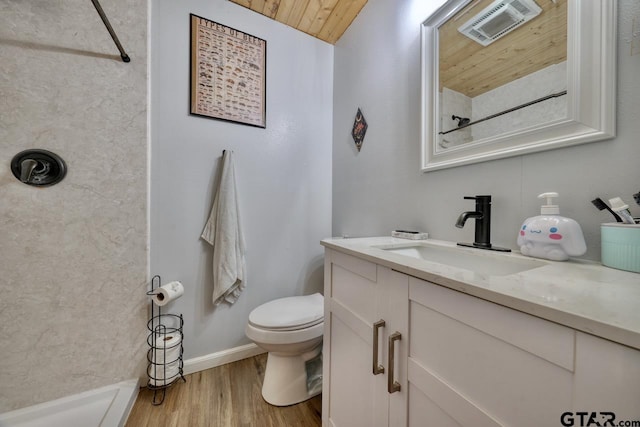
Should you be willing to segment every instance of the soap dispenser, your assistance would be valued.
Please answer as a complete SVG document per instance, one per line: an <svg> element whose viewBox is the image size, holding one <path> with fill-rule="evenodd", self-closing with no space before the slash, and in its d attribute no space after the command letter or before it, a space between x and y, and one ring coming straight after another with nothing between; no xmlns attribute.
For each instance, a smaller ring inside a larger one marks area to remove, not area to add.
<svg viewBox="0 0 640 427"><path fill-rule="evenodd" d="M558 193L550 192L539 194L538 198L547 198L546 205L541 206L541 215L526 219L521 227L517 241L520 250L523 255L557 261L565 261L571 256L580 256L586 253L586 245L580 225L573 219L563 217L559 215L559 207L553 204L553 198L558 197Z"/></svg>

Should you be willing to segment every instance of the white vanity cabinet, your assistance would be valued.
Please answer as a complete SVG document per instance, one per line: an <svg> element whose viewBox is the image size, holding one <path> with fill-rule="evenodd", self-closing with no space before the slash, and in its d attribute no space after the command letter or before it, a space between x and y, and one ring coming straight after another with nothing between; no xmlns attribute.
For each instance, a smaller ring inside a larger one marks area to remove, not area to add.
<svg viewBox="0 0 640 427"><path fill-rule="evenodd" d="M613 425L623 421L640 423L640 351L554 322L396 271L392 264L378 265L369 256L366 260L327 247L325 259L325 308L323 422L324 427L389 426L393 427L504 426L516 427ZM395 358L392 383L397 382L401 390L393 392L388 388L390 369L389 339L397 331L402 338L392 346ZM379 329L377 353L374 339L375 323L381 320L386 323ZM385 372L374 375L373 368L375 359ZM608 422L614 415L615 424Z"/></svg>
<svg viewBox="0 0 640 427"><path fill-rule="evenodd" d="M395 272L390 269L340 252L327 250L325 254L325 324L323 358L323 426L336 427L405 426L406 422L407 385L406 381L408 322L407 314L408 300L408 276Z"/></svg>

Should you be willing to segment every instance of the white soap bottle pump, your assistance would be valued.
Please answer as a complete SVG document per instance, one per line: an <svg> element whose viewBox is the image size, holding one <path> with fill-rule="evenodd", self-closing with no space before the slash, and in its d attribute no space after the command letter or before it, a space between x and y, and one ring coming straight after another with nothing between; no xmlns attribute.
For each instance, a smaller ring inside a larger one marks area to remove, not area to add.
<svg viewBox="0 0 640 427"><path fill-rule="evenodd" d="M559 215L559 206L553 204L553 198L558 197L558 193L554 192L541 193L537 198L546 198L546 205L542 205L540 215L526 219L521 227L517 240L518 245L523 255L557 261L565 261L571 256L580 256L586 253L586 245L580 225L573 219L563 217Z"/></svg>

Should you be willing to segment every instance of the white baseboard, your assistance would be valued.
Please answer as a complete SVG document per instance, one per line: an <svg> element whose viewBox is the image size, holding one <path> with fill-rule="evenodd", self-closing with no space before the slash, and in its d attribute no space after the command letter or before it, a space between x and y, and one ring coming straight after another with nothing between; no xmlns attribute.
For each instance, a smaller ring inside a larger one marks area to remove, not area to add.
<svg viewBox="0 0 640 427"><path fill-rule="evenodd" d="M186 375L223 365L229 363L252 357L267 352L254 344L254 343L249 344L198 357L190 359L184 361L183 372Z"/></svg>

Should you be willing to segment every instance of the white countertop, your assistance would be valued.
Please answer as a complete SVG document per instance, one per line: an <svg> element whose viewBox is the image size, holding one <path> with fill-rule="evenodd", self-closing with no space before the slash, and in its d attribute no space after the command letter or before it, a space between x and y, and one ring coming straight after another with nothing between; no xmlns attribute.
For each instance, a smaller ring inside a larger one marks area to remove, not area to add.
<svg viewBox="0 0 640 427"><path fill-rule="evenodd" d="M373 237L369 238L331 238L322 240L320 244L331 249L356 256L418 278L576 329L632 347L640 350L640 274L613 269L591 261L573 259L563 262L557 262L525 257L516 252L503 254L498 252L456 247L455 243L430 239L418 241L388 237ZM393 253L376 247L396 245L405 246L420 242L472 252L476 254L491 257L510 257L522 260L535 260L545 264L540 267L518 273L501 276L481 275L468 270Z"/></svg>

